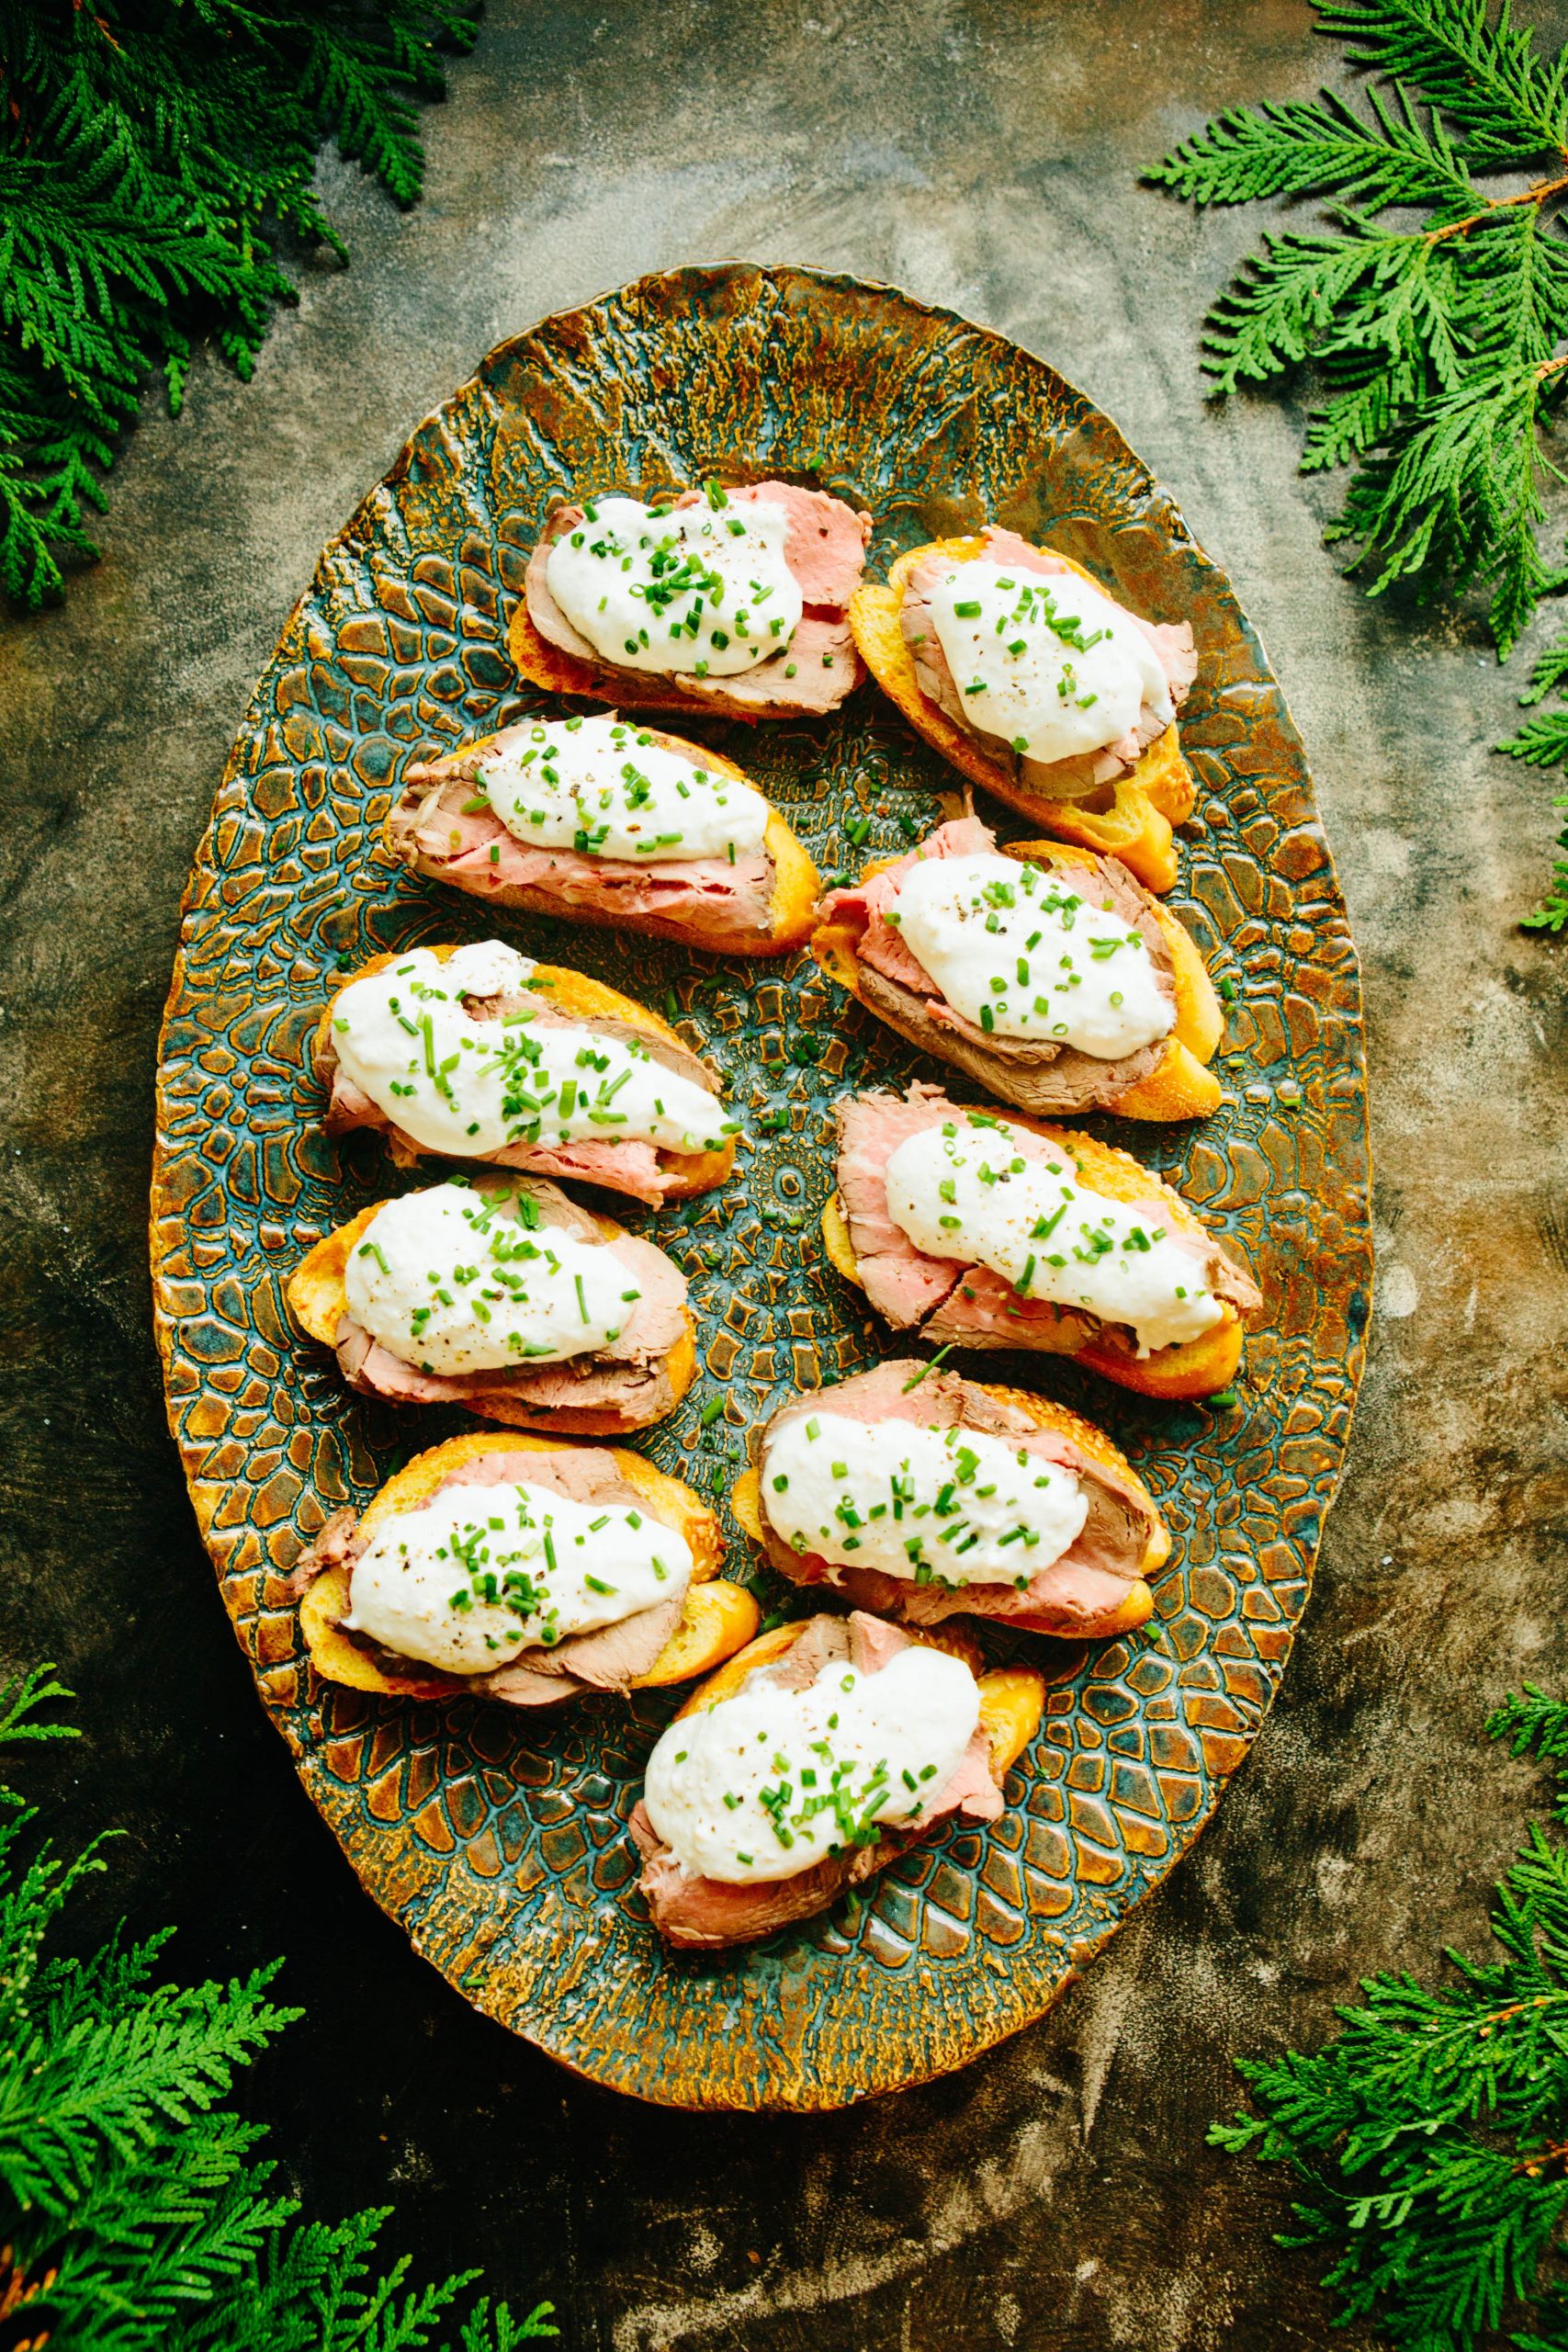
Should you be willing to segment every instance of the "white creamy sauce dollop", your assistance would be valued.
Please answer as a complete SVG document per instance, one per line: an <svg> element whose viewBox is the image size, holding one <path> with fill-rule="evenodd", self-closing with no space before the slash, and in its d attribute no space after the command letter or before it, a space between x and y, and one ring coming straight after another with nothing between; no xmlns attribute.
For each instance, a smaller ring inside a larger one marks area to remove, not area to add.
<svg viewBox="0 0 1568 2352"><path fill-rule="evenodd" d="M823 1407L809 1416L793 1415L766 1445L760 1464L762 1504L773 1528L797 1552L923 1583L1024 1585L1069 1549L1085 1524L1089 1500L1077 1476L992 1434L959 1428L935 1430L896 1419L865 1425Z"/></svg>
<svg viewBox="0 0 1568 2352"><path fill-rule="evenodd" d="M702 503L677 509L607 495L585 502L581 524L552 543L545 575L550 594L571 625L609 665L657 673L717 676L737 673L787 648L802 616L802 594L784 555L789 520L781 505L764 501L733 503L715 486Z"/></svg>
<svg viewBox="0 0 1568 2352"><path fill-rule="evenodd" d="M523 1482L446 1487L418 1510L396 1514L378 1527L351 1571L351 1613L343 1623L397 1652L452 1674L484 1673L506 1664L526 1645L553 1646L567 1636L608 1625L685 1592L694 1563L682 1536L648 1513L624 1506L587 1506L542 1487Z"/></svg>
<svg viewBox="0 0 1568 2352"><path fill-rule="evenodd" d="M670 1724L649 1756L643 1798L652 1825L689 1874L738 1883L791 1878L829 1857L876 1841L877 1826L912 1821L952 1778L979 1720L979 1690L964 1662L932 1648L911 1645L869 1676L840 1661L829 1665L805 1690L784 1690L766 1668L758 1669L734 1697Z"/></svg>
<svg viewBox="0 0 1568 2352"><path fill-rule="evenodd" d="M611 715L536 724L484 757L477 782L507 830L524 843L541 848L572 848L583 854L654 866L673 860L736 857L762 850L768 808L761 794L724 771L704 763L700 751L678 752L655 742L650 733Z"/></svg>
<svg viewBox="0 0 1568 2352"><path fill-rule="evenodd" d="M456 1182L404 1196L381 1207L351 1250L344 1271L347 1303L353 1319L400 1360L433 1374L456 1374L536 1362L558 1362L601 1348L618 1336L641 1295L626 1265L604 1243L590 1243L556 1229L540 1228L532 1202L493 1191L481 1193Z"/></svg>
<svg viewBox="0 0 1568 2352"><path fill-rule="evenodd" d="M1222 1319L1224 1308L1207 1285L1201 1259L1144 1209L1117 1203L1078 1183L1073 1161L1064 1150L1043 1160L1025 1157L1019 1145L1022 1131L999 1119L973 1115L918 1133L894 1149L885 1170L888 1213L917 1248L926 1254L989 1266L1023 1296L1087 1310L1101 1320L1132 1327L1140 1356L1196 1339Z"/></svg>
<svg viewBox="0 0 1568 2352"><path fill-rule="evenodd" d="M596 1031L592 1022L541 1024L536 1015L549 1001L542 994L500 1022L470 1020L460 999L521 990L536 967L530 960L494 942L461 948L444 964L429 949L418 949L340 989L331 1008L333 1043L346 1076L421 1148L458 1157L481 1156L513 1143L641 1140L684 1154L714 1149L739 1129L713 1095L656 1059L637 1044Z"/></svg>
<svg viewBox="0 0 1568 2352"><path fill-rule="evenodd" d="M1145 703L1164 726L1175 717L1168 681L1153 643L1108 596L1074 574L1042 575L986 558L953 565L934 586L930 600L931 621L967 717L975 728L1005 740L1019 755L1046 763L1095 751L1119 741L1134 728Z"/></svg>
<svg viewBox="0 0 1568 2352"><path fill-rule="evenodd" d="M1168 1034L1177 1020L1174 1001L1163 992L1142 933L1109 909L1067 888L1044 869L993 854L918 860L899 882L886 913L950 1005L983 1030L1008 1037L1052 1039L1109 1061L1121 1058Z"/></svg>

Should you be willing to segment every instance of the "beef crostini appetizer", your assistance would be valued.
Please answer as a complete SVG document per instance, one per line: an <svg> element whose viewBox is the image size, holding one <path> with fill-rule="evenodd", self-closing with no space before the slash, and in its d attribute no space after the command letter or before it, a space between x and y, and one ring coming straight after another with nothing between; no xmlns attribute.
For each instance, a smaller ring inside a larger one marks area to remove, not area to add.
<svg viewBox="0 0 1568 2352"><path fill-rule="evenodd" d="M458 947L446 945L375 957L338 984L322 1015L314 1045L314 1071L328 1091L325 1129L333 1136L367 1127L384 1131L393 1160L401 1167L434 1156L585 1181L656 1207L714 1189L730 1176L739 1123L722 1112L719 1079L656 1013L580 973L536 963L496 940Z"/></svg>
<svg viewBox="0 0 1568 2352"><path fill-rule="evenodd" d="M640 1883L659 1934L672 1947L705 1951L747 1942L829 1908L841 1892L870 1878L950 1815L982 1824L1005 1811L1004 1779L1039 1725L1045 1693L1042 1676L1026 1668L977 1673L977 1654L961 1634L917 1637L859 1611L847 1618L818 1616L773 1629L734 1657L689 1699L655 1746L629 1828L645 1861Z"/></svg>
<svg viewBox="0 0 1568 2352"><path fill-rule="evenodd" d="M1227 1388L1240 1362L1245 1323L1263 1304L1257 1283L1176 1192L1132 1159L1084 1134L955 1104L933 1088L915 1083L905 1097L876 1091L838 1102L837 1192L823 1220L829 1260L894 1328L936 1348L1023 1349L1069 1355L1104 1377L1145 1395L1196 1398Z"/></svg>
<svg viewBox="0 0 1568 2352"><path fill-rule="evenodd" d="M1169 890L1178 875L1171 827L1190 814L1195 790L1179 743L1176 717L1197 672L1190 624L1153 624L1118 603L1071 559L992 526L978 537L946 538L898 558L885 586L866 583L852 599L850 624L871 673L924 738L966 775L1067 842L1116 857L1150 890Z"/></svg>
<svg viewBox="0 0 1568 2352"><path fill-rule="evenodd" d="M596 1689L619 1692L678 1682L709 1671L755 1635L760 1615L750 1593L718 1577L723 1547L716 1518L688 1488L630 1451L560 1444L548 1439L485 1432L457 1438L417 1456L384 1486L361 1515L349 1509L334 1513L293 1572L310 1663L324 1679L357 1690L424 1699L471 1696L519 1707L554 1706Z"/></svg>
<svg viewBox="0 0 1568 2352"><path fill-rule="evenodd" d="M655 1245L581 1207L546 1180L498 1173L452 1182L373 1205L321 1239L297 1268L286 1289L290 1312L308 1336L334 1350L345 1382L360 1393L409 1404L456 1403L509 1426L588 1436L615 1436L650 1426L669 1414L692 1385L696 1355L684 1273Z"/></svg>
<svg viewBox="0 0 1568 2352"><path fill-rule="evenodd" d="M801 944L811 930L820 879L808 854L785 820L728 758L611 715L524 721L411 768L384 830L387 854L415 872L494 904L677 940L690 946L749 955L778 955Z"/></svg>
<svg viewBox="0 0 1568 2352"><path fill-rule="evenodd" d="M732 1508L775 1567L798 1584L829 1589L855 1607L925 1627L957 1617L985 1618L1013 1630L1095 1640L1141 1626L1154 1611L1149 1580L1169 1555L1169 1534L1145 1484L1105 1434L1063 1407L1022 1391L977 1384L916 1359L892 1362L784 1405L764 1427L757 1464L739 1480Z"/></svg>
<svg viewBox="0 0 1568 2352"><path fill-rule="evenodd" d="M1208 1068L1224 1034L1219 1001L1197 947L1179 922L1147 895L1120 864L1038 841L998 849L992 833L972 815L942 825L909 854L869 865L860 884L828 894L810 946L818 965L897 1034L1026 1110L1045 1114L1098 1108L1143 1120L1192 1119L1213 1112L1223 1095Z"/></svg>
<svg viewBox="0 0 1568 2352"><path fill-rule="evenodd" d="M863 674L847 619L851 598L861 582L871 519L837 498L773 480L726 490L716 481L644 502L616 492L555 508L527 565L524 594L509 628L511 660L524 678L548 690L635 707L716 712L749 720L820 715L834 710Z"/></svg>

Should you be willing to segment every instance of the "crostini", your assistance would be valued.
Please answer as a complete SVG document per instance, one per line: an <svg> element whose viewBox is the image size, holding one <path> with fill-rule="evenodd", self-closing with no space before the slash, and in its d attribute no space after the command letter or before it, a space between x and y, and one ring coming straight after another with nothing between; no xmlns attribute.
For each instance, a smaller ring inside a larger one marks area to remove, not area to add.
<svg viewBox="0 0 1568 2352"><path fill-rule="evenodd" d="M387 854L414 872L493 904L676 940L690 946L757 956L782 954L802 944L811 928L819 876L804 845L739 767L723 756L611 715L521 722L410 768L383 831Z"/></svg>
<svg viewBox="0 0 1568 2352"><path fill-rule="evenodd" d="M940 539L898 558L886 584L864 583L851 601L851 627L866 666L919 733L964 775L1066 842L1119 859L1148 889L1168 891L1178 876L1171 826L1190 815L1196 797L1175 723L1198 666L1190 623L1153 624L1118 603L1071 559L994 526L979 536Z"/></svg>
<svg viewBox="0 0 1568 2352"><path fill-rule="evenodd" d="M1239 1364L1245 1323L1263 1304L1258 1284L1176 1192L1133 1159L1085 1134L960 1105L919 1082L903 1097L875 1091L838 1101L837 1188L823 1220L829 1259L893 1327L937 1348L1022 1349L1066 1355L1122 1386L1164 1398L1197 1398L1227 1388Z"/></svg>
<svg viewBox="0 0 1568 2352"><path fill-rule="evenodd" d="M338 983L321 1016L314 1045L314 1072L329 1092L323 1125L332 1136L367 1127L384 1131L393 1160L402 1167L434 1156L584 1181L656 1206L713 1190L729 1178L739 1125L722 1111L719 1079L657 1013L582 974L535 962L500 941L440 946L374 957Z"/></svg>
<svg viewBox="0 0 1568 2352"><path fill-rule="evenodd" d="M1044 1679L1028 1668L979 1672L977 1651L962 1634L914 1636L860 1611L846 1617L818 1616L774 1628L732 1657L687 1701L653 1748L629 1829L644 1860L640 1884L658 1932L672 1947L706 1951L750 1941L829 1908L841 1892L870 1878L948 1816L987 1823L1005 1811L1005 1777L1037 1729L1043 1707Z"/></svg>
<svg viewBox="0 0 1568 2352"><path fill-rule="evenodd" d="M1168 1121L1209 1115L1223 1099L1219 1083L1208 1068L1224 1034L1219 1001L1196 944L1177 919L1150 898L1119 863L1040 841L998 847L991 831L972 815L945 823L905 856L870 865L859 884L827 895L810 946L819 966L898 1035L1026 1110L1048 1114L1098 1108L1135 1119Z"/></svg>
<svg viewBox="0 0 1568 2352"><path fill-rule="evenodd" d="M523 1708L555 1705L598 1689L619 1692L675 1683L711 1670L756 1634L760 1612L745 1589L718 1577L723 1545L716 1516L691 1490L631 1451L560 1444L547 1438L482 1432L457 1438L420 1454L387 1482L362 1513L336 1511L292 1573L310 1663L325 1680L362 1690L428 1700L468 1695Z"/></svg>
<svg viewBox="0 0 1568 2352"><path fill-rule="evenodd" d="M308 1336L334 1350L344 1379L355 1391L401 1404L457 1403L508 1426L586 1436L613 1436L649 1427L670 1413L690 1387L696 1363L685 1275L657 1245L585 1210L544 1179L498 1172L453 1182L372 1205L321 1240L297 1267L285 1292L293 1318Z"/></svg>
<svg viewBox="0 0 1568 2352"><path fill-rule="evenodd" d="M599 494L554 509L531 556L509 634L510 656L522 677L551 691L643 708L714 712L749 720L821 715L835 709L864 674L849 628L848 606L862 580L871 518L837 498L773 480L726 490L716 481L644 502L620 493Z"/></svg>
<svg viewBox="0 0 1568 2352"><path fill-rule="evenodd" d="M1032 1633L1095 1640L1141 1626L1154 1611L1149 1581L1169 1555L1170 1536L1147 1488L1107 1436L1065 1408L1023 1391L978 1384L916 1359L890 1362L781 1407L763 1429L757 1463L738 1482L731 1507L775 1568L800 1585L827 1589L854 1606L919 1627L971 1616Z"/></svg>

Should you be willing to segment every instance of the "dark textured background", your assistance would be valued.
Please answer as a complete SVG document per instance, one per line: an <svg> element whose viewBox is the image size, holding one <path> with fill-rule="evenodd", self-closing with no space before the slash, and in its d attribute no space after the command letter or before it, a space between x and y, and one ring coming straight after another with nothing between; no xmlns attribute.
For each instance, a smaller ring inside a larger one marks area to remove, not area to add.
<svg viewBox="0 0 1568 2352"><path fill-rule="evenodd" d="M1480 1950L1485 1892L1524 1823L1531 1777L1484 1747L1480 1718L1510 1682L1566 1679L1557 1589L1565 1489L1561 1352L1568 1271L1558 1136L1567 956L1512 928L1538 890L1550 829L1543 782L1484 752L1513 710L1479 634L1360 603L1319 545L1334 490L1296 478L1297 419L1266 401L1206 412L1194 360L1198 317L1258 217L1195 214L1135 183L1135 170L1222 103L1307 94L1336 64L1298 5L822 0L557 8L498 0L446 109L429 116L430 197L406 220L335 165L324 176L355 266L310 267L250 389L202 367L181 424L150 413L116 481L102 565L41 621L0 623L5 1156L5 1657L62 1659L90 1738L28 1759L24 1777L80 1830L124 1825L97 1913L179 1922L182 1969L227 1973L280 1951L309 2012L246 2086L290 2177L321 2211L387 2199L426 2267L476 2260L514 2298L551 2292L579 2352L739 2346L758 2352L1258 2352L1330 2340L1309 2270L1269 2240L1287 2217L1284 2183L1203 2147L1236 2054L1319 2037L1359 1973L1426 1962L1441 1939ZM857 270L965 311L1041 352L1110 411L1177 496L1261 628L1306 739L1367 967L1382 1264L1371 1372L1303 1639L1258 1747L1201 1849L1053 2018L946 2084L829 2119L719 2120L643 2109L581 2087L466 2010L360 1894L261 1715L215 1595L166 1440L150 1338L143 1232L153 1050L185 874L250 684L323 542L430 406L503 334L649 268L733 253Z"/></svg>

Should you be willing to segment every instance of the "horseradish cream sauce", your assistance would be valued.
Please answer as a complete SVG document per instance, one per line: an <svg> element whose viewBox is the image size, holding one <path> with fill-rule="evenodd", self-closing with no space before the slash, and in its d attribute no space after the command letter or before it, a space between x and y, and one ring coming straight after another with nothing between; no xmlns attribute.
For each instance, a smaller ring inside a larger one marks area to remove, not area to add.
<svg viewBox="0 0 1568 2352"><path fill-rule="evenodd" d="M671 861L753 855L763 848L769 810L760 793L722 770L703 764L700 752L678 752L655 742L649 732L610 715L532 725L484 757L476 784L508 831L527 846L572 849L587 854L655 866Z"/></svg>
<svg viewBox="0 0 1568 2352"><path fill-rule="evenodd" d="M558 1145L586 1138L602 1141L641 1140L685 1154L715 1149L739 1129L712 1095L660 1062L638 1045L595 1031L592 1022L541 1024L536 1016L549 1001L543 994L498 1022L470 1020L460 1000L522 990L536 967L499 942L462 947L446 962L421 948L340 989L331 1009L333 1041L345 1075L421 1148L458 1157L482 1156L514 1143Z"/></svg>
<svg viewBox="0 0 1568 2352"><path fill-rule="evenodd" d="M1163 727L1175 717L1169 684L1153 643L1110 598L1072 573L1042 575L985 558L953 566L934 586L930 598L931 622L970 722L978 729L1002 739L1021 757L1048 763L1114 744L1134 728L1145 705Z"/></svg>
<svg viewBox="0 0 1568 2352"><path fill-rule="evenodd" d="M535 1362L558 1362L601 1348L616 1338L641 1295L628 1269L607 1245L588 1243L555 1228L541 1228L531 1201L451 1182L394 1200L380 1208L351 1250L344 1271L348 1309L355 1321L401 1361L437 1374L457 1374Z"/></svg>
<svg viewBox="0 0 1568 2352"><path fill-rule="evenodd" d="M670 1724L649 1756L643 1797L652 1826L689 1874L739 1883L791 1878L834 1854L875 1842L879 1826L912 1822L952 1779L979 1719L979 1693L975 1679L961 1659L913 1644L869 1676L842 1661L831 1662L805 1690L784 1690L766 1668L756 1670L735 1696Z"/></svg>
<svg viewBox="0 0 1568 2352"><path fill-rule="evenodd" d="M991 1267L1023 1296L1087 1310L1103 1321L1132 1327L1140 1356L1198 1338L1223 1317L1223 1305L1207 1286L1201 1262L1191 1247L1152 1222L1150 1209L1119 1204L1077 1183L1073 1161L1065 1151L1043 1159L1026 1158L1018 1147L1023 1132L1004 1120L973 1116L913 1135L891 1153L885 1170L888 1213L919 1251Z"/></svg>
<svg viewBox="0 0 1568 2352"><path fill-rule="evenodd" d="M771 1525L795 1551L921 1583L1025 1585L1068 1549L1085 1525L1089 1499L1072 1471L1046 1462L995 1435L960 1428L935 1430L894 1419L866 1425L825 1408L807 1416L792 1416L766 1446L760 1464L762 1504Z"/></svg>
<svg viewBox="0 0 1568 2352"><path fill-rule="evenodd" d="M351 1571L351 1613L343 1623L397 1652L452 1674L478 1674L503 1666L526 1645L551 1646L569 1635L595 1630L685 1592L694 1562L682 1536L648 1513L622 1506L587 1506L545 1488L519 1483L447 1486L420 1509L390 1516L377 1529Z"/></svg>
<svg viewBox="0 0 1568 2352"><path fill-rule="evenodd" d="M1051 871L992 854L918 860L900 880L885 915L953 1008L985 1031L1005 1037L1055 1040L1100 1058L1115 1061L1168 1034L1176 1021L1175 1004L1162 990L1142 933L1111 911L1056 882Z"/></svg>
<svg viewBox="0 0 1568 2352"><path fill-rule="evenodd" d="M733 675L787 648L803 613L801 592L783 554L789 523L782 506L764 501L734 503L714 484L702 503L679 509L608 495L584 503L582 522L552 543L545 566L547 589L563 614L606 663L618 668L699 676Z"/></svg>

